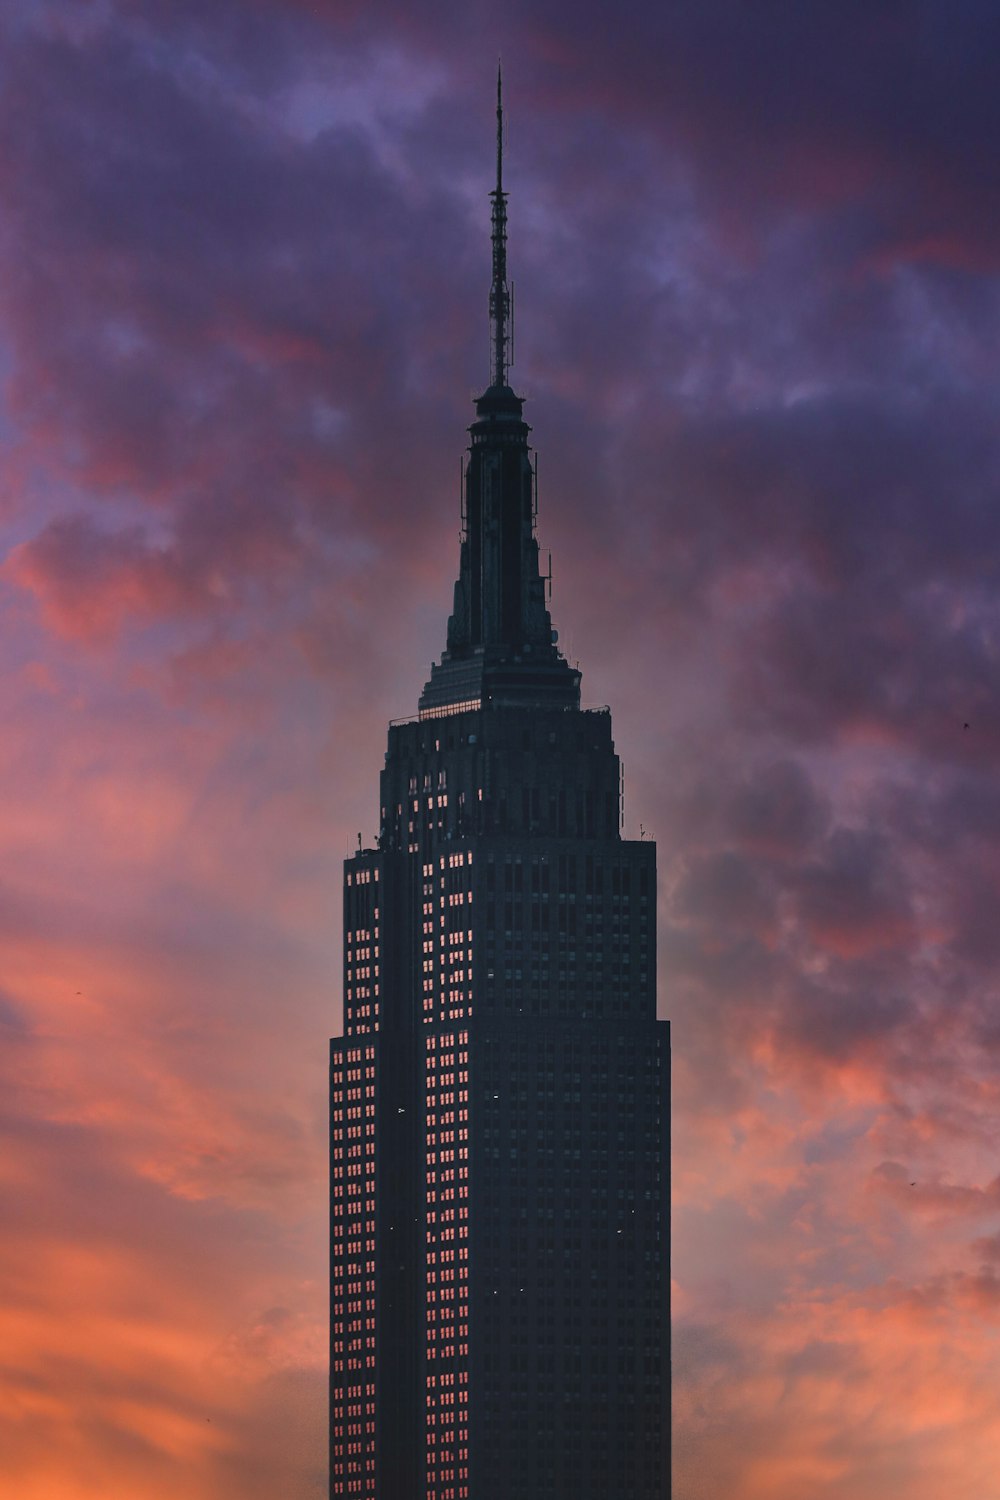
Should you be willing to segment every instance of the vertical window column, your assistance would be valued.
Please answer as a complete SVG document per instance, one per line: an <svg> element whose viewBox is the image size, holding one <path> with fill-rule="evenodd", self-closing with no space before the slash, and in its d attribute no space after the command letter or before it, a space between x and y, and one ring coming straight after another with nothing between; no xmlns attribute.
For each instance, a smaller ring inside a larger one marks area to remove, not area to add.
<svg viewBox="0 0 1000 1500"><path fill-rule="evenodd" d="M345 1045L333 1056L332 1162L331 1345L331 1492L374 1500L376 1477L376 1346L375 1261L376 1190L375 1129L377 1066L375 1044Z"/></svg>
<svg viewBox="0 0 1000 1500"><path fill-rule="evenodd" d="M425 1051L426 1126L425 1364L425 1444L427 1500L468 1500L469 1264L469 1144L468 1140L469 1032L451 1032L427 1035ZM463 1129L458 1126L459 1115L467 1122Z"/></svg>

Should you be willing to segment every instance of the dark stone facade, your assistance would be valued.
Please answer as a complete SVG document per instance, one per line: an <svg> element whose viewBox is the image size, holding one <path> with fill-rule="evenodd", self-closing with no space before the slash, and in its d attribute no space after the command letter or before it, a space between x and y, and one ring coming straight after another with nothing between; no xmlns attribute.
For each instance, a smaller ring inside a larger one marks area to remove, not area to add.
<svg viewBox="0 0 1000 1500"><path fill-rule="evenodd" d="M607 712L491 707L393 727L382 784L383 846L346 862L345 1037L334 1042L334 1184L348 1189L347 1168L373 1164L373 1213L348 1217L349 1198L334 1199L334 1246L342 1247L334 1310L350 1305L347 1288L371 1280L371 1295L356 1298L375 1320L370 1382L334 1368L334 1453L341 1454L352 1404L366 1408L353 1422L374 1427L353 1457L362 1477L367 1452L375 1481L352 1493L389 1500L435 1497L661 1500L668 1491L668 1033L655 1016L656 877L654 844L619 839L619 772ZM351 1159L347 1059L371 1050L372 1132ZM352 1222L374 1243L373 1274L349 1273ZM352 1402L340 1392L365 1383L375 1396ZM345 1329L334 1337L334 1363L344 1363ZM331 1493L350 1495L346 1466Z"/></svg>

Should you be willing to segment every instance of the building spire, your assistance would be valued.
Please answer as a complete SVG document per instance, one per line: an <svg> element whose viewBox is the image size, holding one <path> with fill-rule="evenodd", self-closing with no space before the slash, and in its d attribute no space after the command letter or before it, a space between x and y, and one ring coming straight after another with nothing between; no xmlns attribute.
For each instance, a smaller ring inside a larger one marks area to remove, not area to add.
<svg viewBox="0 0 1000 1500"><path fill-rule="evenodd" d="M501 66L498 59L497 88L497 131L496 186L492 193L492 270L493 276L489 303L490 313L492 369L492 384L496 387L506 387L509 367L512 362L510 355L510 317L511 303L506 266L506 197L502 185L503 123Z"/></svg>
<svg viewBox="0 0 1000 1500"><path fill-rule="evenodd" d="M563 709L580 708L580 673L560 654L547 605L547 575L541 572L535 525L535 473L528 444L529 427L523 416L523 399L510 388L512 298L506 268L506 196L503 189L503 132L502 79L498 65L496 185L492 193L491 382L476 400L476 419L469 428L471 443L463 468L462 531L459 568L444 654L433 666L419 703L420 717L436 717L500 703Z"/></svg>

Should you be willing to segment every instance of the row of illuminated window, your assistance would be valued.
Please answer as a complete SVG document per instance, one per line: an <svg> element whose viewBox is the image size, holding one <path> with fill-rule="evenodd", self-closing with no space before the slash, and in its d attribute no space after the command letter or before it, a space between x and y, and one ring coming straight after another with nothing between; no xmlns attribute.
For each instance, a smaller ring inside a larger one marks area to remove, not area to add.
<svg viewBox="0 0 1000 1500"><path fill-rule="evenodd" d="M431 789L433 782L433 773L429 771L423 774L422 790L427 791ZM445 768L440 768L437 774L437 785L442 788L447 785L447 773ZM414 773L409 776L409 791L411 795L417 791L417 777ZM425 710L425 715L429 712Z"/></svg>
<svg viewBox="0 0 1000 1500"><path fill-rule="evenodd" d="M428 1036L426 1040L428 1052L440 1052L454 1051L456 1046L456 1039L460 1049L466 1048L469 1040L469 1031L459 1031L457 1034L453 1032L443 1033L439 1036ZM460 1050L458 1054L458 1064L468 1063L468 1051Z"/></svg>
<svg viewBox="0 0 1000 1500"><path fill-rule="evenodd" d="M438 869L443 871L446 867L453 869L471 866L473 861L473 851L469 849L438 856ZM434 876L435 870L435 865L433 860L422 864L421 871L422 877L426 880Z"/></svg>
<svg viewBox="0 0 1000 1500"><path fill-rule="evenodd" d="M348 1156L371 1156L374 1150L375 1123L366 1110L366 1123L356 1122L343 1123L342 1111L335 1111L333 1119L333 1134L338 1157L344 1159Z"/></svg>
<svg viewBox="0 0 1000 1500"><path fill-rule="evenodd" d="M375 1170L374 1141L370 1140L363 1142L357 1140L357 1126L348 1136L352 1144L346 1144L342 1133L339 1133L337 1141L337 1164L342 1167L347 1166L346 1175L350 1177L361 1175L363 1169L370 1172Z"/></svg>
<svg viewBox="0 0 1000 1500"><path fill-rule="evenodd" d="M377 866L372 870L364 869L356 871L347 871L347 886L361 886L368 885L379 880L379 870Z"/></svg>
<svg viewBox="0 0 1000 1500"><path fill-rule="evenodd" d="M438 963L442 971L442 979L446 965L453 966L472 962L472 948L462 949L448 953L442 952L438 957ZM427 974L433 973L436 964L432 956L422 959L422 973ZM466 977L464 971L452 972L449 977L452 982L463 983ZM426 941L423 946L423 952L433 954L433 944ZM469 978L473 977L470 970Z"/></svg>
<svg viewBox="0 0 1000 1500"><path fill-rule="evenodd" d="M363 1160L347 1162L346 1165L341 1165L340 1176L345 1176L349 1179L365 1176L373 1176L375 1172L375 1162L373 1157L368 1157Z"/></svg>
<svg viewBox="0 0 1000 1500"><path fill-rule="evenodd" d="M356 1287L356 1294L353 1299L349 1297L340 1301L337 1310L337 1316L348 1318L351 1331L358 1333L362 1331L362 1320L365 1316L367 1304L360 1296L360 1287ZM344 1284L342 1276L335 1274L332 1279L337 1283L338 1293L343 1294ZM374 1295L374 1281L366 1284L366 1294L369 1298Z"/></svg>
<svg viewBox="0 0 1000 1500"><path fill-rule="evenodd" d="M469 1351L467 1342L455 1342L456 1330L454 1326L447 1326L440 1329L440 1336L434 1328L427 1328L427 1359L445 1363L459 1359L466 1359ZM441 1341L439 1345L436 1341L439 1337Z"/></svg>
<svg viewBox="0 0 1000 1500"><path fill-rule="evenodd" d="M350 1160L363 1157L370 1153L371 1147L361 1139L362 1126L359 1124L349 1124L347 1132L347 1143L342 1148L341 1155ZM374 1125L368 1127L370 1133L374 1131Z"/></svg>
<svg viewBox="0 0 1000 1500"><path fill-rule="evenodd" d="M375 1319L371 1316L362 1317L355 1315L350 1318L346 1329L342 1320L339 1315L331 1321L331 1328L341 1334L348 1332L354 1337L358 1338L364 1333L373 1335L375 1330ZM374 1340L370 1337L367 1342L370 1347L374 1348Z"/></svg>
<svg viewBox="0 0 1000 1500"><path fill-rule="evenodd" d="M347 1125L347 1134L352 1138L360 1136L362 1132L362 1121L369 1121L366 1132L370 1134L370 1120L374 1117L375 1107L373 1094L369 1093L364 1097L364 1103L355 1102L344 1106L338 1101L331 1118L337 1123L342 1123L346 1117Z"/></svg>
<svg viewBox="0 0 1000 1500"><path fill-rule="evenodd" d="M457 1220L466 1220L469 1215L468 1202L460 1202L456 1205L453 1201L449 1201L449 1206L442 1208L439 1215L436 1211L428 1212L427 1216L428 1222L434 1222L436 1219L442 1223L451 1223ZM436 1202L436 1193L432 1190L426 1193L428 1203Z"/></svg>
<svg viewBox="0 0 1000 1500"><path fill-rule="evenodd" d="M450 1089L454 1087L456 1080L461 1084L468 1082L469 1073L467 1067L456 1071L454 1064L445 1058L429 1058L430 1081L429 1086L433 1088ZM447 1095L448 1101L451 1102L451 1095Z"/></svg>
<svg viewBox="0 0 1000 1500"><path fill-rule="evenodd" d="M436 1069L429 1063L429 1081L427 1086L431 1089L450 1090L454 1088L456 1081L460 1084L467 1084L469 1076L467 1067L456 1071L451 1063L442 1058L435 1060L437 1064ZM442 1103L453 1103L453 1094L441 1094ZM467 1099L467 1091L462 1090L458 1097Z"/></svg>
<svg viewBox="0 0 1000 1500"><path fill-rule="evenodd" d="M469 1375L467 1370L455 1372L443 1372L439 1375L431 1373L426 1376L426 1385L428 1393L441 1389L467 1385L469 1381ZM428 1404L431 1404L432 1398L429 1393L427 1397Z"/></svg>
<svg viewBox="0 0 1000 1500"><path fill-rule="evenodd" d="M469 1140L469 1131L467 1127L460 1128L456 1131L451 1129L438 1131L435 1126L434 1132L428 1132L428 1149L436 1149L439 1144L443 1146L453 1144L457 1141L462 1143ZM440 1151L440 1161L451 1159L446 1152ZM433 1116L428 1116L428 1126L434 1126ZM428 1155L428 1163L433 1159Z"/></svg>
<svg viewBox="0 0 1000 1500"><path fill-rule="evenodd" d="M449 1393L450 1399L434 1393L428 1394L425 1401L425 1422L427 1431L434 1427L461 1427L468 1419L468 1391L464 1389L458 1392ZM461 1433L454 1432L448 1435L455 1441L463 1441ZM428 1379L434 1379L433 1375L428 1375Z"/></svg>
<svg viewBox="0 0 1000 1500"><path fill-rule="evenodd" d="M359 1277L362 1267L360 1262L348 1264L342 1260L334 1265L331 1273L332 1279L336 1281L342 1294L346 1292L348 1296L360 1296L362 1291L373 1295L375 1288L374 1280L365 1281ZM367 1263L364 1268L370 1276L374 1277L374 1263Z"/></svg>
<svg viewBox="0 0 1000 1500"><path fill-rule="evenodd" d="M348 1119L360 1119L360 1112L364 1109L364 1115L368 1115L375 1105L375 1091L372 1087L372 1079L369 1083L369 1088L363 1090L354 1084L347 1088L341 1076L332 1081L337 1093L336 1104L342 1109L348 1110Z"/></svg>
<svg viewBox="0 0 1000 1500"><path fill-rule="evenodd" d="M338 1238L346 1238L350 1241L345 1250L348 1255L374 1254L375 1246L373 1225L362 1218L357 1222L346 1224L338 1220L333 1226L333 1235Z"/></svg>
<svg viewBox="0 0 1000 1500"><path fill-rule="evenodd" d="M374 1401L375 1393L375 1385L371 1383L364 1384L358 1383L344 1387L344 1391L349 1399L354 1400L360 1400L364 1398L369 1398Z"/></svg>
<svg viewBox="0 0 1000 1500"><path fill-rule="evenodd" d="M456 1160L456 1150L450 1147L439 1151L429 1150L426 1157L428 1167L433 1168L440 1164L450 1163ZM440 1174L440 1182L454 1181L455 1177L455 1168L444 1168ZM467 1168L460 1164L458 1168L459 1177L467 1176ZM466 1153L459 1147L457 1157L460 1163Z"/></svg>
<svg viewBox="0 0 1000 1500"><path fill-rule="evenodd" d="M346 1064L353 1069L363 1063L374 1064L375 1050L373 1045L362 1046L352 1045L334 1055L334 1064L342 1067Z"/></svg>
<svg viewBox="0 0 1000 1500"><path fill-rule="evenodd" d="M468 1146L460 1146L456 1149L450 1148L439 1152L429 1151L426 1158L428 1168L427 1183L432 1186L437 1182L448 1183L455 1181L457 1169L458 1179L466 1179L468 1175ZM458 1167L444 1166L439 1173L435 1171L439 1161L443 1164L454 1162L457 1157Z"/></svg>
<svg viewBox="0 0 1000 1500"><path fill-rule="evenodd" d="M422 985L425 1012L433 1010L436 995L442 1005L464 1005L471 1001L471 991L465 986L466 974L463 969L454 974L446 976L442 974L436 982L432 974L424 977ZM465 1016L449 1016L443 1019L454 1020L464 1020ZM425 1024L429 1024L429 1017L425 1015ZM471 969L467 975L471 982ZM454 984L456 980L462 982L458 985ZM451 981L445 988L446 980Z"/></svg>
<svg viewBox="0 0 1000 1500"><path fill-rule="evenodd" d="M432 1288L448 1284L457 1280L462 1282L468 1269L465 1265L459 1264L457 1265L443 1266L439 1268L433 1265L427 1265L426 1278L428 1287ZM456 1253L464 1260L468 1260L468 1250L464 1247Z"/></svg>
<svg viewBox="0 0 1000 1500"><path fill-rule="evenodd" d="M449 928L446 933L443 929L435 939L433 921L426 921L423 925L422 954L431 956L437 948L441 949L470 946L469 956L471 960L471 946L473 939L473 930L462 927ZM462 955L449 954L451 962L461 961ZM445 919L443 915L440 920L440 927L445 928ZM442 961L445 955L441 953Z"/></svg>
<svg viewBox="0 0 1000 1500"><path fill-rule="evenodd" d="M454 1391L448 1391L428 1392L426 1399L426 1405L431 1408L441 1409L445 1407L464 1406L468 1405L469 1395L467 1390L462 1389ZM430 1375L427 1379L433 1379Z"/></svg>
<svg viewBox="0 0 1000 1500"><path fill-rule="evenodd" d="M442 1183L447 1182L468 1182L469 1176L468 1164L459 1163L458 1167L442 1167L441 1172L435 1172L435 1168L439 1161L435 1154L427 1154L427 1166L430 1170L427 1174L427 1181L432 1185L435 1180ZM454 1160L454 1152L448 1151L441 1151L441 1162Z"/></svg>
<svg viewBox="0 0 1000 1500"><path fill-rule="evenodd" d="M449 704L424 708L419 710L419 718L421 722L429 720L439 720L470 711L477 710L481 707L481 700L477 698ZM436 749L440 749L440 741L436 739L435 744ZM469 738L474 742L474 735Z"/></svg>
<svg viewBox="0 0 1000 1500"><path fill-rule="evenodd" d="M455 1125L456 1119L460 1123L468 1122L469 1112L467 1106L457 1109L449 1108L438 1114L436 1110L436 1102L432 1091L428 1089L427 1104L427 1123L428 1129L435 1127L445 1127ZM448 1140L453 1138L445 1135L442 1139ZM469 1099L466 1091L462 1097Z"/></svg>
<svg viewBox="0 0 1000 1500"><path fill-rule="evenodd" d="M380 986L374 985L374 999L372 989L366 986L361 986L356 990L348 986L345 995L344 1017L348 1035L358 1034L356 1029L361 1018L368 1017L373 1013L377 1018L380 1008L378 998Z"/></svg>
<svg viewBox="0 0 1000 1500"><path fill-rule="evenodd" d="M429 1069L427 1081L427 1104L430 1111L437 1109L444 1111L441 1115L441 1124L453 1123L455 1116L454 1107L457 1099L460 1106L468 1105L469 1092L467 1087L455 1090L452 1081L452 1074L442 1074L436 1078L433 1071ZM458 1112L459 1119L467 1119L467 1111L460 1108Z"/></svg>
<svg viewBox="0 0 1000 1500"><path fill-rule="evenodd" d="M468 1317L467 1292L463 1289L461 1300L463 1306L457 1309L453 1307L429 1308L425 1311L429 1326L439 1321L442 1325L441 1336L468 1338L468 1324L463 1321L456 1322L456 1319L461 1320ZM433 1326L428 1331L434 1332Z"/></svg>
<svg viewBox="0 0 1000 1500"><path fill-rule="evenodd" d="M373 1337L366 1341L367 1354L345 1359L338 1357L333 1360L332 1369L336 1374L341 1375L348 1371L362 1371L374 1373L375 1367L375 1341ZM361 1341L356 1339L351 1341L351 1348L361 1349ZM335 1401L337 1398L337 1388L333 1387Z"/></svg>
<svg viewBox="0 0 1000 1500"><path fill-rule="evenodd" d="M373 938L377 940L379 933L377 926L373 929L365 927L345 931L344 936L345 947L353 952L348 955L356 961L379 957L379 946L377 941L372 942Z"/></svg>
<svg viewBox="0 0 1000 1500"><path fill-rule="evenodd" d="M351 1397L350 1392L345 1393L342 1391L338 1393L337 1405L338 1409L344 1416L346 1421L353 1423L357 1421L359 1425L350 1427L346 1430L359 1432L363 1430L360 1421L367 1408L366 1404ZM370 1409L374 1413L374 1403Z"/></svg>
<svg viewBox="0 0 1000 1500"><path fill-rule="evenodd" d="M447 794L443 793L434 794L432 793L427 795L426 800L426 809L428 812L436 808L441 809L447 808L448 804L448 799ZM420 808L420 803L418 798L414 797L412 800L412 812L418 815Z"/></svg>

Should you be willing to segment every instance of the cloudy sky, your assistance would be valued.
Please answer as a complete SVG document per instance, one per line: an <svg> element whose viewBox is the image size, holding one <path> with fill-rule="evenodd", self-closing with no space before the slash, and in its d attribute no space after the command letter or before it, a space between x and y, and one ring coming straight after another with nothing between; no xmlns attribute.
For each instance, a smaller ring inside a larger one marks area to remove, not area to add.
<svg viewBox="0 0 1000 1500"><path fill-rule="evenodd" d="M675 1419L677 1500L937 1500L949 1493L1000 1500L1000 777L1000 12L984 0L688 0L684 3L440 0L12 0L0 14L0 1206L0 1488L21 1500L312 1500L325 1492L325 1040L339 1028L339 864L359 832L372 837L387 719L409 714L443 637L457 558L459 465L474 392L486 385L494 67L502 49L509 107L510 256L518 309L515 376L539 452L541 542L554 553L554 617L592 705L610 702L626 775L626 831L659 840L662 1011L675 1023Z"/></svg>

